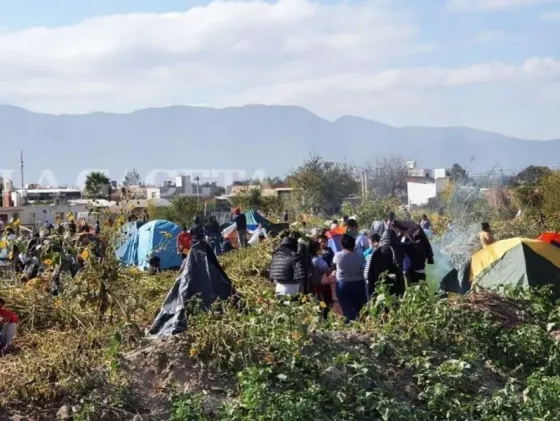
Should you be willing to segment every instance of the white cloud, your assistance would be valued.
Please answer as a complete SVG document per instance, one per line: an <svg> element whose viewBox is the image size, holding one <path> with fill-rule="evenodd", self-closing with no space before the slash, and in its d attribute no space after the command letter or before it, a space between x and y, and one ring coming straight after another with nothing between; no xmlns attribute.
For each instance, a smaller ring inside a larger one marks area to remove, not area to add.
<svg viewBox="0 0 560 421"><path fill-rule="evenodd" d="M37 28L0 34L0 102L12 102L47 110L68 111L72 107L83 112L99 108L123 109L176 102L183 103L211 101L224 92L238 91L254 85L325 77L349 70L378 71L392 59L424 51L432 46L421 42L419 30L412 21L410 14L386 9L381 3L368 1L355 5L322 5L310 0L281 0L273 4L256 0L250 2L216 1L204 7L196 7L180 13L119 15L90 19L72 26L56 28Z"/></svg>
<svg viewBox="0 0 560 421"><path fill-rule="evenodd" d="M541 16L541 20L548 22L560 22L560 10L556 11L550 11L542 14Z"/></svg>
<svg viewBox="0 0 560 421"><path fill-rule="evenodd" d="M469 11L494 11L516 9L534 6L549 3L559 2L557 0L448 0L446 6L449 10L465 12Z"/></svg>
<svg viewBox="0 0 560 421"><path fill-rule="evenodd" d="M301 105L332 119L342 114L356 114L392 123L483 125L490 113L481 110L480 104L492 104L505 125L487 128L509 132L515 122L508 123L507 112L530 101L534 108L552 109L559 99L560 65L554 58L538 57L515 64L497 61L452 68L442 66L402 67L409 58L432 50L436 46L424 40L412 14L387 8L390 2L369 1L328 5L309 0L281 0L275 3L255 1L215 1L209 5L175 13L117 15L90 19L71 26L0 32L0 102L18 105L44 112L69 113L98 111L128 111L140 108L178 104L225 106L252 103ZM560 130L560 124L527 122L523 130ZM500 38L499 30L479 34L480 41ZM445 51L437 51L439 57L445 57Z"/></svg>

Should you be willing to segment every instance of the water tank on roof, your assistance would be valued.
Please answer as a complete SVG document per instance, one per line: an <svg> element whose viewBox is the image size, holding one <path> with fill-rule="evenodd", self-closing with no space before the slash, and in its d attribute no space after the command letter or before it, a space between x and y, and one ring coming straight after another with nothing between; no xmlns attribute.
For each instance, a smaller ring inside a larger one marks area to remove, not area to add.
<svg viewBox="0 0 560 421"><path fill-rule="evenodd" d="M19 207L23 206L23 201L20 193L16 191L12 191L14 192L11 192L11 199L15 207Z"/></svg>
<svg viewBox="0 0 560 421"><path fill-rule="evenodd" d="M4 190L8 192L12 192L14 188L12 180L6 180L4 183Z"/></svg>

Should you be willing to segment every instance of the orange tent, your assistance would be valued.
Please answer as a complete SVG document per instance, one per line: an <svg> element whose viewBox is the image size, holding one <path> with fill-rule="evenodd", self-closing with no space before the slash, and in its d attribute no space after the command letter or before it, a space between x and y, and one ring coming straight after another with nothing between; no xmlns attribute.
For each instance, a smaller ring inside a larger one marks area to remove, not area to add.
<svg viewBox="0 0 560 421"><path fill-rule="evenodd" d="M538 240L552 244L560 245L560 233L556 232L546 232L541 234L538 238Z"/></svg>

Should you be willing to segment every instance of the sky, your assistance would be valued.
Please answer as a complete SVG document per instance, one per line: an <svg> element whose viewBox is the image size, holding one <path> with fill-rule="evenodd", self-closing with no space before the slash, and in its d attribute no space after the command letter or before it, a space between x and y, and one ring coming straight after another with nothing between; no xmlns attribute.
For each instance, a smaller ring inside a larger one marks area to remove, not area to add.
<svg viewBox="0 0 560 421"><path fill-rule="evenodd" d="M355 115L397 126L467 126L529 139L560 139L560 0L249 0L168 0L164 1L132 0L0 0L0 102L46 113L129 112L141 108L180 105L223 107L258 103L302 106L331 121L344 115Z"/></svg>

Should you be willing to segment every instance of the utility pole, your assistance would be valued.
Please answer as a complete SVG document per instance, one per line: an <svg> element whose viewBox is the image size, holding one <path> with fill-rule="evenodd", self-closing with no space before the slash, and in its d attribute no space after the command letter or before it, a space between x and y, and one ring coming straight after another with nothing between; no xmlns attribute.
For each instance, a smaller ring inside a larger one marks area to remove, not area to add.
<svg viewBox="0 0 560 421"><path fill-rule="evenodd" d="M21 188L24 189L24 163L23 156L23 152L21 149L20 154L20 158L21 168L20 166L21 174Z"/></svg>
<svg viewBox="0 0 560 421"><path fill-rule="evenodd" d="M197 189L197 202L201 201L200 200L200 182L199 184L200 179L197 175L195 178Z"/></svg>

